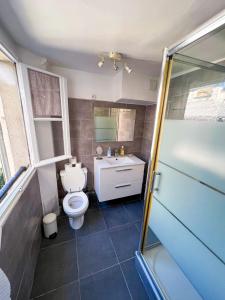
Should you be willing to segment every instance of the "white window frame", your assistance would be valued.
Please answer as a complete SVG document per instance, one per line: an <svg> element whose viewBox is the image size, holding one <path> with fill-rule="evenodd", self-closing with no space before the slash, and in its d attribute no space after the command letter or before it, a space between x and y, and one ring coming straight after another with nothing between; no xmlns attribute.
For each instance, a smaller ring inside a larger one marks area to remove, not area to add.
<svg viewBox="0 0 225 300"><path fill-rule="evenodd" d="M8 159L6 151L6 149L3 136L3 132L1 124L0 125L0 159L3 170L4 177L5 181L9 180L11 176L10 172L10 168Z"/></svg>
<svg viewBox="0 0 225 300"><path fill-rule="evenodd" d="M71 158L71 146L70 141L69 122L68 103L67 86L67 82L65 78L56 74L40 69L21 63L17 63L17 70L19 86L20 90L24 116L25 125L27 136L29 150L30 154L31 164L35 167L39 167L51 164L60 161ZM32 106L31 94L29 81L28 74L28 69L36 71L59 78L62 115L62 118L34 118ZM64 144L64 154L60 156L55 156L55 157L43 160L40 160L36 135L34 123L36 121L62 121L63 136Z"/></svg>
<svg viewBox="0 0 225 300"><path fill-rule="evenodd" d="M35 171L35 167L31 164L31 160L26 171L21 174L12 187L8 192L4 198L2 202L0 202L0 250L1 248L1 240L2 228L7 219L8 216L19 199L21 194L26 187L29 181L33 176ZM13 64L14 62L17 69L18 59L13 55L0 43L0 51L2 51L12 62ZM26 129L26 125L24 121L24 126ZM20 88L18 83L19 92L20 92ZM22 99L19 100L22 102Z"/></svg>
<svg viewBox="0 0 225 300"><path fill-rule="evenodd" d="M33 176L37 168L38 167L66 159L71 158L71 149L70 140L69 121L68 106L67 83L66 79L58 75L48 72L44 70L32 67L18 62L18 58L16 57L0 43L0 49L16 66L17 75L18 81L18 85L23 112L24 124L26 132L26 136L27 140L30 157L30 163L27 169L16 181L12 187L8 192L0 204L0 250L1 248L1 242L2 228L8 217L11 212L16 204L19 200L21 194L24 190ZM29 104L29 102L31 106L31 97L28 78L27 68L58 77L60 84L60 90L62 114L62 120L64 144L64 149L65 153L64 155L41 161L42 162L38 161L37 150L36 138L34 125L33 115L32 108Z"/></svg>

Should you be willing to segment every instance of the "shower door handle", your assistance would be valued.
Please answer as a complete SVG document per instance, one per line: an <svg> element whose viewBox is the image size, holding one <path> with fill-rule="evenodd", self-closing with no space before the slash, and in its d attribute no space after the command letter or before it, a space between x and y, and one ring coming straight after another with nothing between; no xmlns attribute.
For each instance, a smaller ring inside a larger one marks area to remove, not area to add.
<svg viewBox="0 0 225 300"><path fill-rule="evenodd" d="M159 186L161 173L159 172L154 171L153 176L153 178L151 184L150 192L158 191L159 190Z"/></svg>

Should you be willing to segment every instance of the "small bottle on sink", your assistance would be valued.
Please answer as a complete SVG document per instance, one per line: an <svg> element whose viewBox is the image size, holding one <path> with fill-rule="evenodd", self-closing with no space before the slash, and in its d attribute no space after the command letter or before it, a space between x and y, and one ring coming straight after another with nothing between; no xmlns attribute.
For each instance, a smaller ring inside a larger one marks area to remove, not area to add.
<svg viewBox="0 0 225 300"><path fill-rule="evenodd" d="M107 157L111 157L112 155L111 147L108 147L107 153Z"/></svg>
<svg viewBox="0 0 225 300"><path fill-rule="evenodd" d="M120 156L124 156L125 154L125 150L123 144L120 149Z"/></svg>

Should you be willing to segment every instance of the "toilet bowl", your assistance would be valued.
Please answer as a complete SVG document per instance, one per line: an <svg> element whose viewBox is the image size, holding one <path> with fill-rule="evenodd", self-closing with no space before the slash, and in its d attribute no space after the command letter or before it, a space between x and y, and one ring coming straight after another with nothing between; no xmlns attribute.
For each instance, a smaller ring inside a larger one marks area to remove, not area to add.
<svg viewBox="0 0 225 300"><path fill-rule="evenodd" d="M64 190L68 192L66 196L64 197L63 202L63 208L69 219L70 226L74 229L78 229L81 228L84 222L84 215L87 210L89 203L88 197L82 190L86 187L87 177L87 168L81 168L81 165L79 164L75 166L74 164L65 164L65 170L60 171L61 180Z"/></svg>
<svg viewBox="0 0 225 300"><path fill-rule="evenodd" d="M63 206L64 212L68 215L70 224L73 229L78 229L82 227L84 220L84 214L86 211L88 207L89 203L87 195L83 192L76 192L74 193L68 193L63 200Z"/></svg>

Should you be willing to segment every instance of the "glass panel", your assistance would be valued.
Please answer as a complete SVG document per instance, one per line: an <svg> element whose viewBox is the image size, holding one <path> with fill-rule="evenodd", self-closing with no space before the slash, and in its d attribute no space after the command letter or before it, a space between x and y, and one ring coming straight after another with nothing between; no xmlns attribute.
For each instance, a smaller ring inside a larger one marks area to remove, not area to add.
<svg viewBox="0 0 225 300"><path fill-rule="evenodd" d="M43 160L59 156L64 155L64 147L63 134L62 121L35 121L35 128L37 139L37 140L39 155L40 160Z"/></svg>
<svg viewBox="0 0 225 300"><path fill-rule="evenodd" d="M225 26L221 26L220 28L213 31L203 37L195 42L190 44L190 45L179 51L179 53L193 58L200 59L205 61L212 62L219 64L224 63L225 55Z"/></svg>
<svg viewBox="0 0 225 300"><path fill-rule="evenodd" d="M174 64L170 86L166 116L166 119L189 120L214 120L223 121L225 117L225 67L189 58L179 55L175 55Z"/></svg>
<svg viewBox="0 0 225 300"><path fill-rule="evenodd" d="M133 141L134 137L134 129L136 113L136 109L123 109L115 108L95 107L94 111L95 119L95 127L96 141L100 142L101 141Z"/></svg>
<svg viewBox="0 0 225 300"><path fill-rule="evenodd" d="M225 178L224 168L225 164L225 105L225 67L179 55L175 55L174 58L165 119L163 126L159 156L154 185L154 190L144 251L144 256L156 281L167 299L223 299L224 293L224 282L220 279L225 277L225 256L224 252L225 246L224 234L225 222L225 190L224 186ZM216 291L212 286L217 286Z"/></svg>
<svg viewBox="0 0 225 300"><path fill-rule="evenodd" d="M28 73L30 85L31 94L33 111L34 117L61 117L61 108L60 89L59 78L54 76L39 72L34 70L28 69Z"/></svg>

